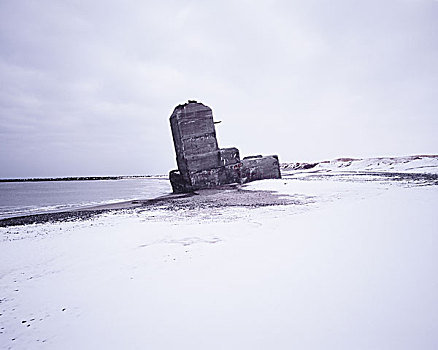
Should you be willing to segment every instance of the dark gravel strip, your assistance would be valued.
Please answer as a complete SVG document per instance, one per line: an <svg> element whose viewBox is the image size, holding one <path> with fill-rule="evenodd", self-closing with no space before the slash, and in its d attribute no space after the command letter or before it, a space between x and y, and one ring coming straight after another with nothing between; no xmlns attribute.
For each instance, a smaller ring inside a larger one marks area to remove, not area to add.
<svg viewBox="0 0 438 350"><path fill-rule="evenodd" d="M72 211L51 213L37 214L32 215L9 218L4 219L0 219L0 227L4 227L25 225L42 223L55 222L60 222L80 220L85 220L108 211L109 210L102 209L100 210Z"/></svg>

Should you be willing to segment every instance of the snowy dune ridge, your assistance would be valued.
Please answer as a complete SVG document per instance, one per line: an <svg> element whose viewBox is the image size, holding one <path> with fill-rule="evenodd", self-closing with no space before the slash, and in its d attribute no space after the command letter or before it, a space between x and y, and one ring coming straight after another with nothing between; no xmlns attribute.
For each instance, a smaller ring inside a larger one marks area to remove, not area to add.
<svg viewBox="0 0 438 350"><path fill-rule="evenodd" d="M434 350L438 348L438 267L436 209L438 205L437 156L416 156L398 158L344 159L307 165L300 163L282 164L284 178L259 181L223 191L200 191L193 197L154 206L106 213L87 220L46 223L0 228L0 349L316 349L360 349ZM262 205L247 205L251 199ZM407 176L379 176L400 173Z"/></svg>
<svg viewBox="0 0 438 350"><path fill-rule="evenodd" d="M438 174L438 155L415 155L417 156L395 157L367 158L366 159L340 158L330 161L325 161L313 163L285 163L281 164L281 170L283 175L288 175L298 172L374 172L412 173Z"/></svg>

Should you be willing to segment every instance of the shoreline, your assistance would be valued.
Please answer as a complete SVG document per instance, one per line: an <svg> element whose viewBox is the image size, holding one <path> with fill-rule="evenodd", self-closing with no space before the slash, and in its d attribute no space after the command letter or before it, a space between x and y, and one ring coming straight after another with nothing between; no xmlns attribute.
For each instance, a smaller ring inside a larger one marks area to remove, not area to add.
<svg viewBox="0 0 438 350"><path fill-rule="evenodd" d="M176 195L171 194L149 199L133 200L118 202L116 203L104 204L76 209L70 210L57 211L46 213L32 214L0 219L0 227L20 226L24 225L54 222L81 220L86 220L100 214L107 212L123 210L128 210L143 207L171 199L180 197L182 195Z"/></svg>
<svg viewBox="0 0 438 350"><path fill-rule="evenodd" d="M151 210L159 206L163 209L171 211L213 208L239 207L246 208L254 208L271 206L294 205L300 205L312 202L312 198L301 199L297 199L291 196L286 196L272 191L256 190L245 190L241 185L235 184L221 186L217 188L200 190L191 193L173 194L173 193L150 199L143 199L133 200L87 207L73 210L27 215L15 217L0 219L0 227L5 227L20 226L34 224L80 220L86 220L98 215L111 212L117 212L125 210Z"/></svg>
<svg viewBox="0 0 438 350"><path fill-rule="evenodd" d="M115 180L138 179L167 179L166 175L129 175L127 176L78 176L47 178L12 178L0 179L0 183L21 182L35 182L56 181L88 181L111 180Z"/></svg>
<svg viewBox="0 0 438 350"><path fill-rule="evenodd" d="M292 198L286 198L277 193L255 190L245 190L244 185L232 184L209 189L200 190L189 193L177 194L172 193L149 199L138 199L106 204L96 205L74 209L18 216L0 219L0 227L22 226L32 224L81 220L86 220L100 214L125 210L146 210L153 209L155 205L162 205L167 210L197 209L205 207L243 207L252 208L266 206L304 204ZM283 181L294 179L311 181L321 179L337 179L341 181L387 181L407 184L426 185L438 185L438 174L364 171L320 171L295 171L291 173L283 171ZM370 175L372 179L362 178Z"/></svg>

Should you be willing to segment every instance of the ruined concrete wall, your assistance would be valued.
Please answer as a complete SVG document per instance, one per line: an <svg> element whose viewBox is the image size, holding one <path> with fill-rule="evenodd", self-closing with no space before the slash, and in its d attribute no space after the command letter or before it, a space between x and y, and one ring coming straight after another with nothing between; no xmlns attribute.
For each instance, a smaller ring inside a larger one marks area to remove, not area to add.
<svg viewBox="0 0 438 350"><path fill-rule="evenodd" d="M230 165L204 170L197 172L191 174L191 186L193 190L196 190L204 188L210 188L228 184L236 183L240 183L241 175L241 163L238 164Z"/></svg>
<svg viewBox="0 0 438 350"><path fill-rule="evenodd" d="M238 149L233 147L234 148L228 148L220 149L220 163L223 167L224 166L241 163L240 162L240 156L239 151Z"/></svg>
<svg viewBox="0 0 438 350"><path fill-rule="evenodd" d="M242 161L241 178L243 183L257 180L266 179L270 179L281 178L278 156L274 155L270 156L261 157L263 156L245 157Z"/></svg>
<svg viewBox="0 0 438 350"><path fill-rule="evenodd" d="M188 173L207 169L220 166L219 152L214 125L212 111L210 108L199 103L188 103L177 107L171 115L170 120L177 160L178 168L183 176L189 181Z"/></svg>
<svg viewBox="0 0 438 350"><path fill-rule="evenodd" d="M177 106L170 117L170 122L176 154L178 169L171 171L169 175L172 186L174 192L188 192L199 189L215 187L226 184L246 182L266 178L280 178L278 157L274 156L248 159L241 162L238 148L231 148L219 149L215 130L212 109L195 101L189 101L189 103Z"/></svg>

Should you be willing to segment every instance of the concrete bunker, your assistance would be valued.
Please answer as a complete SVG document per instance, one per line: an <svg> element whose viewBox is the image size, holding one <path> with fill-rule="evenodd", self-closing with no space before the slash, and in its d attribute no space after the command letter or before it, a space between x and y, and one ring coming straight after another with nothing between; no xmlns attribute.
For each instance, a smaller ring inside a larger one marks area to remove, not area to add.
<svg viewBox="0 0 438 350"><path fill-rule="evenodd" d="M244 183L256 180L281 177L278 156L259 156L245 157L241 161L239 151L236 147L220 149L217 141L212 109L201 103L189 100L188 103L177 106L170 117L170 122L176 154L178 170L172 170L169 175L173 192L178 193L191 192L195 190L210 188L233 183Z"/></svg>

